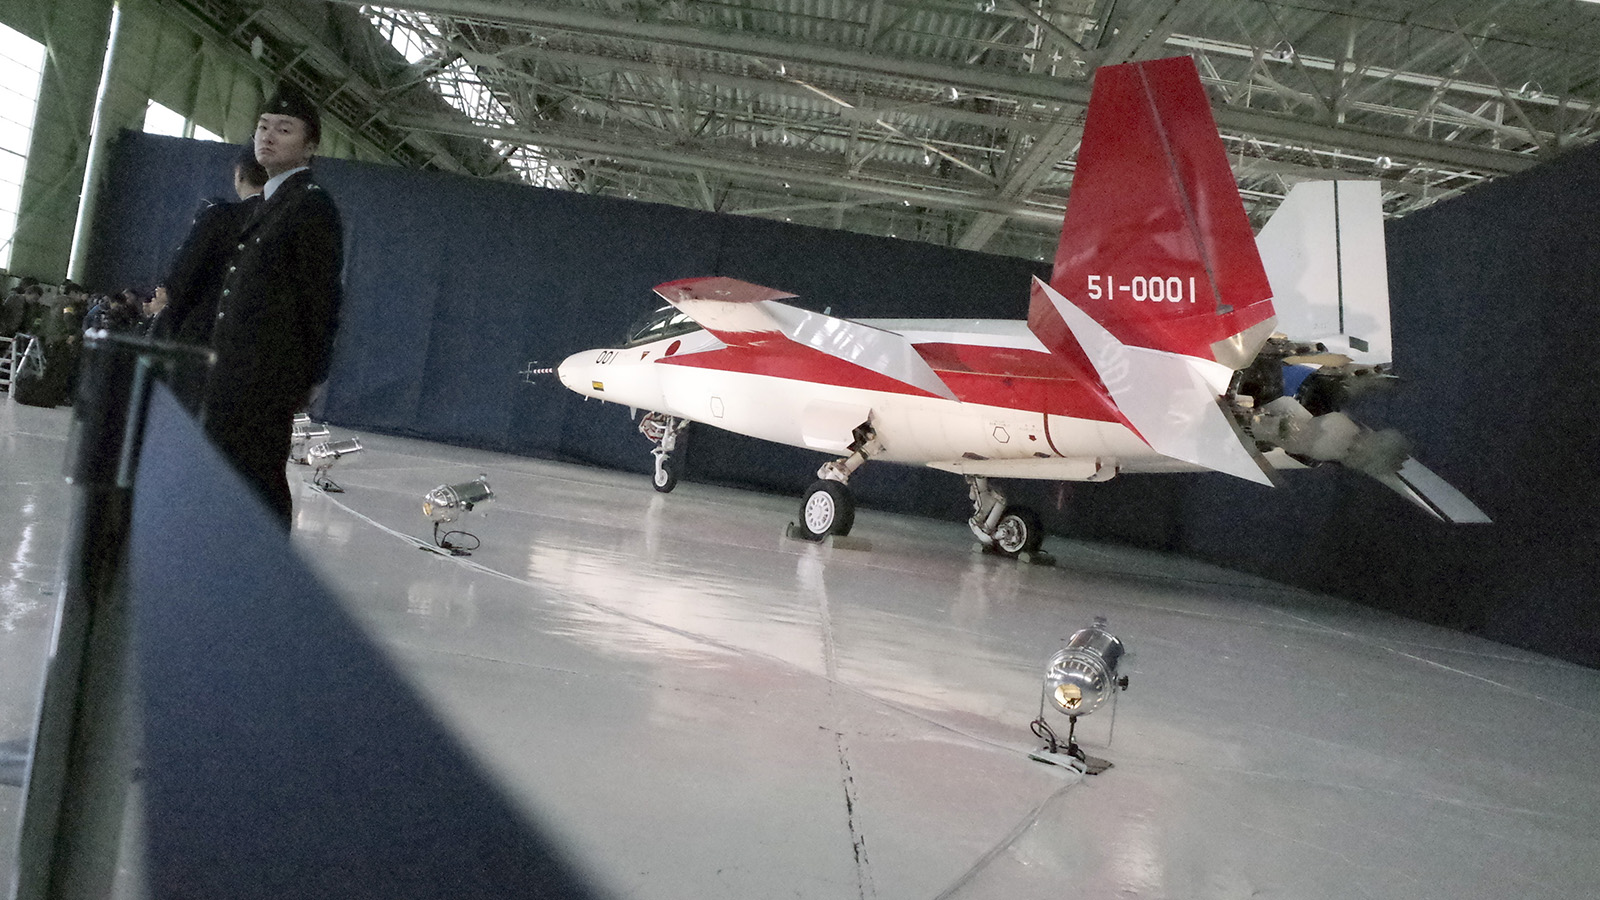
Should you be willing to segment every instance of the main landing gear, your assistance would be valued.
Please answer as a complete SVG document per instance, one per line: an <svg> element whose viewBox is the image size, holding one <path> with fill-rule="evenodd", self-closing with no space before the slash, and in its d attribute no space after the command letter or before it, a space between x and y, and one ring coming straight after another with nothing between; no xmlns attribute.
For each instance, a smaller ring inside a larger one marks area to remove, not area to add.
<svg viewBox="0 0 1600 900"><path fill-rule="evenodd" d="M791 526L790 536L820 542L830 536L848 536L854 523L855 500L848 487L849 476L883 448L869 422L855 428L849 456L824 464L818 471L818 479L803 493L798 524ZM1029 507L1008 505L1004 494L991 486L986 477L968 476L969 493L974 505L974 512L968 523L985 550L1010 557L1025 557L1037 562L1049 562L1039 551L1044 532L1039 516Z"/></svg>
<svg viewBox="0 0 1600 900"><path fill-rule="evenodd" d="M966 479L975 514L968 520L969 527L986 550L1012 557L1037 554L1041 545L1044 533L1039 517L1032 509L1022 506L1009 506L1002 492L991 487L986 477L968 475Z"/></svg>
<svg viewBox="0 0 1600 900"><path fill-rule="evenodd" d="M818 479L803 494L796 537L819 542L829 536L847 536L853 526L855 511L855 500L847 485L850 475L873 455L883 449L869 423L864 423L853 430L853 441L848 448L851 452L848 456L824 464L818 471Z"/></svg>
<svg viewBox="0 0 1600 900"><path fill-rule="evenodd" d="M848 486L849 477L872 457L884 451L869 421L854 428L848 455L820 466L816 480L802 495L798 522L790 525L789 536L816 542L849 535L854 524L856 501ZM967 523L985 551L1049 564L1049 558L1039 552L1044 533L1039 516L1030 507L1009 505L1003 493L990 485L987 477L966 476L974 511ZM653 486L661 493L672 492L682 471L682 460L673 455L690 422L661 413L649 412L640 420L639 431L655 444Z"/></svg>
<svg viewBox="0 0 1600 900"><path fill-rule="evenodd" d="M681 474L683 465L681 458L672 456L680 436L685 432L689 424L688 420L678 419L658 412L647 412L641 420L637 429L656 446L652 451L654 459L653 486L657 492L670 493L675 487Z"/></svg>

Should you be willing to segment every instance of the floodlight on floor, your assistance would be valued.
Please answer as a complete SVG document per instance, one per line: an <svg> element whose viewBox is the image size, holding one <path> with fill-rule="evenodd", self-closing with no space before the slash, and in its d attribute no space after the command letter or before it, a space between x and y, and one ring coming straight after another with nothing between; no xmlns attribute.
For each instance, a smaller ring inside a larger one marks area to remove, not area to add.
<svg viewBox="0 0 1600 900"><path fill-rule="evenodd" d="M1110 767L1110 763L1086 756L1075 741L1075 730L1078 718L1091 714L1100 708L1109 697L1113 700L1117 692L1128 688L1129 678L1117 674L1118 664L1125 651L1122 641L1106 630L1106 619L1097 616L1091 626L1074 632L1062 649L1052 656L1046 668L1041 694L1039 717L1032 724L1034 733L1047 741L1046 749L1051 753L1064 753L1084 762L1091 775ZM1069 718L1069 732L1065 742L1060 741L1051 728L1046 713L1050 710Z"/></svg>
<svg viewBox="0 0 1600 900"><path fill-rule="evenodd" d="M304 414L296 414L291 430L291 443L289 457L290 461L302 465L309 465L307 451L314 445L327 441L331 438L331 432L326 426L313 422Z"/></svg>
<svg viewBox="0 0 1600 900"><path fill-rule="evenodd" d="M307 464L314 468L312 484L327 493L343 492L343 488L338 485L328 477L327 472L336 464L347 465L349 459L363 452L363 448L358 437L336 441L326 441L311 445L306 452Z"/></svg>
<svg viewBox="0 0 1600 900"><path fill-rule="evenodd" d="M423 512L433 523L435 545L456 555L468 555L481 544L476 537L465 531L447 530L441 536L440 526L453 523L476 508L495 499L494 493L487 480L487 475L480 475L476 480L450 485L442 485L427 493L423 499ZM451 535L460 535L472 539L472 546L464 547L450 540Z"/></svg>

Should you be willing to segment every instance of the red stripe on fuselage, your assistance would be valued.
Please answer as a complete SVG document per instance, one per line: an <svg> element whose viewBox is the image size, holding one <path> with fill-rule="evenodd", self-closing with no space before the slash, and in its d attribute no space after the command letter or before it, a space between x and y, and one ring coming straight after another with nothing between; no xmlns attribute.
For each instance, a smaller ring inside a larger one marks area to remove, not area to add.
<svg viewBox="0 0 1600 900"><path fill-rule="evenodd" d="M1098 386L1085 383L1049 354L1024 349L948 343L921 343L913 346L961 402L1107 422L1122 421L1102 396L1097 396ZM660 359L658 363L746 373L813 383L921 397L936 396L914 386L798 344L778 334L741 345Z"/></svg>
<svg viewBox="0 0 1600 900"><path fill-rule="evenodd" d="M915 348L961 401L1097 421L1122 422L1096 382L1084 380L1054 355L1020 348L932 342L915 344Z"/></svg>
<svg viewBox="0 0 1600 900"><path fill-rule="evenodd" d="M938 396L908 384L802 345L774 331L770 338L758 338L716 350L675 356L658 360L660 364L685 366L752 374L797 381L924 397Z"/></svg>

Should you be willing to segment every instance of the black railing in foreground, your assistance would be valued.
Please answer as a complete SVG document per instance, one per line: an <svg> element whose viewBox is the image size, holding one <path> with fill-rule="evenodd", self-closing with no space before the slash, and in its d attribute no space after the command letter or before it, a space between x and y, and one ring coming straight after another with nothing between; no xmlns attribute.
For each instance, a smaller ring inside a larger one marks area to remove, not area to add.
<svg viewBox="0 0 1600 900"><path fill-rule="evenodd" d="M150 897L294 898L591 897L595 894L562 855L510 802L431 712L291 546L279 523L211 445L163 381L186 384L193 351L103 334L94 338L77 400L69 473L77 496L61 600L59 642L50 661L37 741L28 776L15 896L21 900L111 896L132 795L140 794L143 894Z"/></svg>

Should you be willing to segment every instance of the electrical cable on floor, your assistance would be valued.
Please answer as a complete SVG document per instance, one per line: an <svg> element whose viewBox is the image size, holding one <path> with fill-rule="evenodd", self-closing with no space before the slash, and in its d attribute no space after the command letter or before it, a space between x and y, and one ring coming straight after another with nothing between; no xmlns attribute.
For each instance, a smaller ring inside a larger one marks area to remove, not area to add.
<svg viewBox="0 0 1600 900"><path fill-rule="evenodd" d="M434 541L436 546L447 551L453 556L465 556L481 547L481 541L476 535L460 530L450 530L440 534L440 523L435 522L434 527ZM458 535L471 540L472 544L468 546L452 543L450 539L452 535Z"/></svg>
<svg viewBox="0 0 1600 900"><path fill-rule="evenodd" d="M1031 727L1035 736L1047 741L1049 752L1054 753L1060 752L1060 743L1058 737L1042 715L1031 722Z"/></svg>

